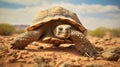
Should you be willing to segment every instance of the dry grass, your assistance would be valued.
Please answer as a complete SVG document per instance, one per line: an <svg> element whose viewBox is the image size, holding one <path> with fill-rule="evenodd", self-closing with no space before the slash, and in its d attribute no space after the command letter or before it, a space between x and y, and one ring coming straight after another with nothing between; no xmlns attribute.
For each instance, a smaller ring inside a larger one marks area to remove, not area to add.
<svg viewBox="0 0 120 67"><path fill-rule="evenodd" d="M14 26L13 26L9 24L1 23L0 26L0 35L10 35L14 33L15 31L15 30Z"/></svg>
<svg viewBox="0 0 120 67"><path fill-rule="evenodd" d="M111 29L103 27L100 27L92 31L91 32L90 30L88 34L94 37L103 37L107 34L105 33L108 32L113 36L111 37L120 37L120 28Z"/></svg>

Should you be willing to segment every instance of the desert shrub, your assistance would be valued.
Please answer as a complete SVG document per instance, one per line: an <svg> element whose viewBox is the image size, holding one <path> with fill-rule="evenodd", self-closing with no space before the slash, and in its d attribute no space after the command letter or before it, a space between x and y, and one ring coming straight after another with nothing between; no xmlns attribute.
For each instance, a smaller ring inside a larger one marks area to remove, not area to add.
<svg viewBox="0 0 120 67"><path fill-rule="evenodd" d="M110 32L113 37L120 37L120 28L115 28L117 29L111 29L111 32Z"/></svg>
<svg viewBox="0 0 120 67"><path fill-rule="evenodd" d="M89 31L88 34L94 37L101 37L105 36L106 32L109 32L112 36L113 37L120 37L120 28L117 28L111 29L103 27L100 27L92 31Z"/></svg>
<svg viewBox="0 0 120 67"><path fill-rule="evenodd" d="M1 23L0 26L0 35L9 35L13 34L15 30L14 26L13 26L9 24Z"/></svg>
<svg viewBox="0 0 120 67"><path fill-rule="evenodd" d="M16 34L20 34L25 32L25 30L16 30L15 32Z"/></svg>
<svg viewBox="0 0 120 67"><path fill-rule="evenodd" d="M100 27L94 30L89 32L88 34L94 37L101 37L105 36L106 32L110 32L111 30L107 28L103 27Z"/></svg>

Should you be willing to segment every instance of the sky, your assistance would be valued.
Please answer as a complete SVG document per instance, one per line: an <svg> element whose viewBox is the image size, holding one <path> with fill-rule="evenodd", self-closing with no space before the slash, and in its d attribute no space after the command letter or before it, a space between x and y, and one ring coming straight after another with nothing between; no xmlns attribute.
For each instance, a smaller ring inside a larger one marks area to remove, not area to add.
<svg viewBox="0 0 120 67"><path fill-rule="evenodd" d="M32 24L33 21L37 15L40 11L54 6L60 6L65 8L71 11L76 13L82 23L86 28L91 30L95 29L99 27L116 28L120 28L120 0L0 0L0 23L7 23L15 25L22 25L26 24L28 25Z"/></svg>

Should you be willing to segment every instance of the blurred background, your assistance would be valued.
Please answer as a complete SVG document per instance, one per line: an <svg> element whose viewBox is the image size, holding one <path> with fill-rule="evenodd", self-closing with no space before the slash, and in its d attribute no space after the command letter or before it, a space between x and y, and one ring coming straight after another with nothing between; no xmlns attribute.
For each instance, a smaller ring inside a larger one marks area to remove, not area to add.
<svg viewBox="0 0 120 67"><path fill-rule="evenodd" d="M34 20L36 16L41 10L49 8L55 6L61 6L67 9L76 13L82 23L88 30L88 35L94 36L103 37L106 33L107 32L111 33L111 36L120 37L120 4L120 0L0 0L0 34L3 35L8 35L14 33L20 33L24 32L24 29L31 24L32 24L33 19ZM7 28L7 31L3 31L6 30ZM9 30L11 31L8 31Z"/></svg>

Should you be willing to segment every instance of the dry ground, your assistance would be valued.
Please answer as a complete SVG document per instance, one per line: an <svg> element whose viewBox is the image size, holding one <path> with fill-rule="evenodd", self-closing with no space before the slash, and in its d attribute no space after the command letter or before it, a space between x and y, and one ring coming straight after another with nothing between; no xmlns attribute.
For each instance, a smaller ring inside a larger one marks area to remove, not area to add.
<svg viewBox="0 0 120 67"><path fill-rule="evenodd" d="M96 59L94 58L90 58L79 55L79 51L78 53L74 47L70 47L69 48L70 44L62 44L60 47L56 48L50 46L52 45L48 44L40 43L35 42L31 44L27 47L26 48L25 50L14 50L10 49L10 44L12 40L13 40L16 35L11 35L13 36L0 36L0 49L1 47L0 52L0 67L29 67L27 66L32 67L43 67L41 66L35 66L40 62L35 61L36 56L37 57L40 57L44 59L45 60L41 60L41 63L48 65L48 67L69 67L67 66L62 65L64 64L68 64L75 65L72 67L120 67L120 58L116 61L112 61L106 60L101 56L97 57ZM100 52L102 52L109 48L118 47L120 47L120 38L112 38L105 36L104 38L100 38L87 36L87 37L91 42L92 43L97 47L99 47L96 49Z"/></svg>

